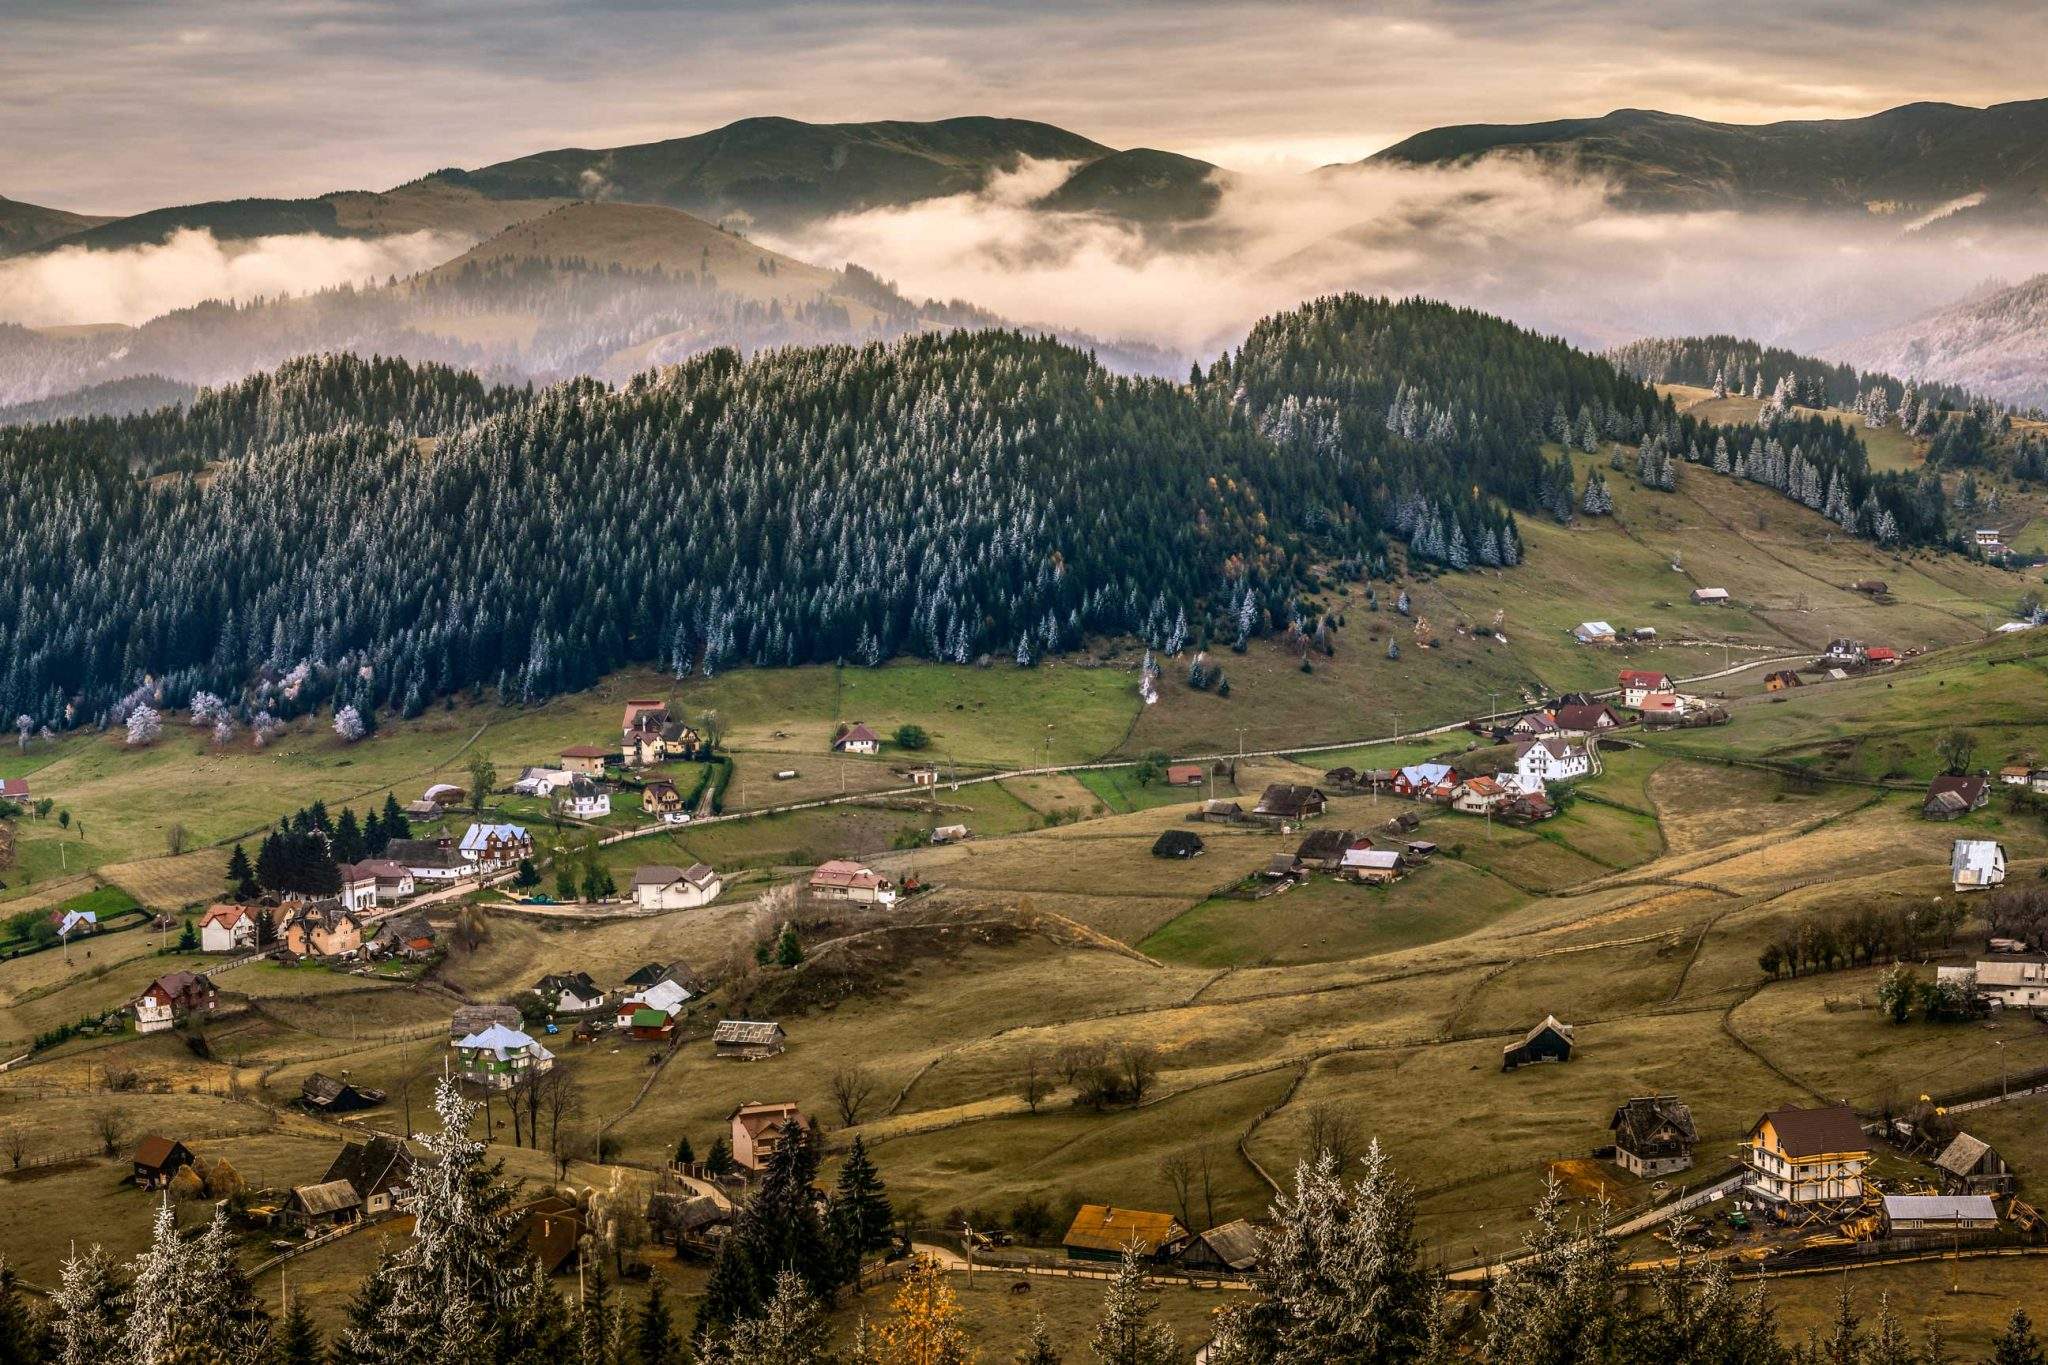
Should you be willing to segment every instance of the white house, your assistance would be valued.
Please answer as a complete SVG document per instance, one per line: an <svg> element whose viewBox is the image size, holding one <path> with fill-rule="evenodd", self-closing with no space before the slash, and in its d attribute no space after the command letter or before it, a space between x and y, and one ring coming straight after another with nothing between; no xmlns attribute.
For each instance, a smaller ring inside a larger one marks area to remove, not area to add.
<svg viewBox="0 0 2048 1365"><path fill-rule="evenodd" d="M1585 745L1568 740L1541 739L1516 747L1516 772L1526 779L1532 778L1545 783L1569 780L1587 775L1591 769L1591 756Z"/></svg>
<svg viewBox="0 0 2048 1365"><path fill-rule="evenodd" d="M1871 1155L1871 1145L1849 1105L1839 1104L1810 1109L1786 1107L1767 1113L1753 1126L1746 1145L1745 1162L1750 1192L1774 1203L1794 1205L1855 1202L1863 1197L1863 1174Z"/></svg>
<svg viewBox="0 0 2048 1365"><path fill-rule="evenodd" d="M545 798L550 797L558 790L570 786L576 775L564 769L536 767L530 767L523 770L519 779L513 783L512 790L515 794Z"/></svg>
<svg viewBox="0 0 2048 1365"><path fill-rule="evenodd" d="M415 882L451 882L470 875L475 871L475 866L447 838L392 840L387 846L385 857Z"/></svg>
<svg viewBox="0 0 2048 1365"><path fill-rule="evenodd" d="M257 943L258 928L255 911L242 905L219 904L209 907L202 918L199 933L202 952L225 953L252 948Z"/></svg>
<svg viewBox="0 0 2048 1365"><path fill-rule="evenodd" d="M540 979L532 989L534 994L551 1003L557 1014L585 1014L604 1008L607 993L585 972L549 974Z"/></svg>
<svg viewBox="0 0 2048 1365"><path fill-rule="evenodd" d="M1952 888L1958 892L1991 888L2003 882L2006 876L2006 856L2001 844L1993 840L1957 839L1953 842L1951 864Z"/></svg>
<svg viewBox="0 0 2048 1365"><path fill-rule="evenodd" d="M1580 644L1610 644L1615 642L1616 632L1612 625L1602 620L1594 620L1582 623L1573 630L1572 635Z"/></svg>
<svg viewBox="0 0 2048 1365"><path fill-rule="evenodd" d="M693 995L685 986L671 977L664 976L660 981L627 996L621 1005L621 1016L628 1015L631 1010L643 1007L657 1009L673 1017Z"/></svg>
<svg viewBox="0 0 2048 1365"><path fill-rule="evenodd" d="M375 871L362 863L341 865L337 868L340 881L338 898L345 909L359 913L376 910L378 898L378 881Z"/></svg>
<svg viewBox="0 0 2048 1365"><path fill-rule="evenodd" d="M585 776L577 774L566 789L561 789L560 808L565 816L575 819L593 819L608 816L611 812L611 798L609 793Z"/></svg>
<svg viewBox="0 0 2048 1365"><path fill-rule="evenodd" d="M1692 590L1691 599L1694 604L1705 605L1724 605L1730 601L1730 594L1725 588L1713 587L1702 587Z"/></svg>
<svg viewBox="0 0 2048 1365"><path fill-rule="evenodd" d="M95 911L85 910L71 910L63 913L57 924L57 931L61 939L67 941L75 934L89 934L97 930L97 916Z"/></svg>
<svg viewBox="0 0 2048 1365"><path fill-rule="evenodd" d="M2005 1007L2031 1009L2048 1007L2048 960L2038 953L1978 960L1974 973L1975 989L1984 997Z"/></svg>
<svg viewBox="0 0 2048 1365"><path fill-rule="evenodd" d="M872 755L880 752L882 742L879 736L864 723L856 722L840 730L832 744L833 751Z"/></svg>
<svg viewBox="0 0 2048 1365"><path fill-rule="evenodd" d="M693 908L711 903L722 891L722 882L718 874L706 864L699 863L685 869L669 865L649 865L636 870L632 882L633 899L640 908L648 910L669 910Z"/></svg>
<svg viewBox="0 0 2048 1365"><path fill-rule="evenodd" d="M1674 691L1674 685L1669 675L1662 672L1643 670L1622 670L1619 675L1620 696L1623 706L1640 708L1646 695L1654 693L1666 693Z"/></svg>
<svg viewBox="0 0 2048 1365"><path fill-rule="evenodd" d="M897 898L895 883L864 866L847 860L831 860L819 866L808 881L808 890L813 897L822 900L840 900L868 904L891 905Z"/></svg>

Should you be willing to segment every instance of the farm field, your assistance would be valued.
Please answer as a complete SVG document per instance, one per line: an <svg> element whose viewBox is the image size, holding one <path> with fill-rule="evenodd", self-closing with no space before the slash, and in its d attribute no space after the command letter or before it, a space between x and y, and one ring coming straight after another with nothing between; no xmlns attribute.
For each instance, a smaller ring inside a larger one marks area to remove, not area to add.
<svg viewBox="0 0 2048 1365"><path fill-rule="evenodd" d="M711 863L726 889L710 906L655 914L548 913L489 893L429 908L447 951L417 981L260 962L220 973L221 1009L199 1029L144 1037L116 1030L69 1039L0 1074L0 1134L22 1130L39 1174L1 1171L0 1242L34 1284L69 1246L51 1211L73 1207L122 1255L141 1244L149 1201L121 1183L122 1159L91 1154L98 1112L127 1113L123 1143L164 1128L274 1191L318 1177L344 1131L295 1105L316 1072L388 1092L350 1123L392 1133L423 1123L458 1005L521 1000L547 974L587 972L613 992L643 964L671 966L702 990L677 1019L676 1045L542 1034L577 1097L564 1129L574 1187L649 1180L685 1140L707 1152L741 1102L789 1099L823 1122L828 1166L860 1135L901 1207L932 1229L1043 1208L1061 1225L1081 1201L1170 1209L1176 1159L1207 1162L1212 1186L1198 1221L1258 1215L1320 1131L1378 1140L1417 1192L1425 1252L1448 1263L1513 1245L1553 1162L1632 1205L1649 1189L1592 1159L1615 1106L1632 1095L1674 1092L1694 1105L1704 1166L1720 1163L1764 1109L1840 1096L1868 1111L2048 1065L2048 1028L2013 1015L1986 1025L1890 1024L1875 1007L1877 965L1767 978L1758 951L1809 920L1920 906L1946 895L1949 845L1958 836L1998 838L2019 879L2048 867L2048 824L2001 800L1950 825L1923 821L1918 804L1943 735L1966 729L1982 766L2048 751L2048 681L2026 635L1973 642L1959 594L1992 591L1968 565L1884 570L1915 589L1881 610L1926 651L1892 671L1765 696L1747 674L1728 680L1729 726L1619 739L1557 818L1524 829L1431 807L1415 833L1441 850L1390 888L1351 886L1317 874L1261 900L1232 895L1307 832L1190 822L1207 790L1138 783L1128 769L1024 775L904 796L866 797L914 760L1017 768L1055 763L1150 751L1235 753L1234 712L1259 719L1243 748L1293 750L1226 764L1215 791L1249 805L1269 783L1318 783L1328 767L1393 766L1479 747L1462 730L1390 746L1355 741L1518 701L1523 686L1604 686L1624 663L1712 672L1723 656L1803 654L1837 627L1783 599L1719 610L1674 606L1716 543L1687 518L1733 517L1756 491L1693 480L1674 498L1617 487L1618 526L1527 529L1559 566L1636 553L1639 571L1605 581L1602 615L1680 621L1689 639L1592 653L1562 641L1593 588L1476 576L1418 584L1416 609L1436 623L1491 619L1471 603L1512 587L1508 640L1443 629L1443 647L1383 657L1397 614L1350 609L1348 633L1381 629L1379 649L1344 647L1309 673L1268 650L1221 656L1233 696L1191 692L1169 668L1157 707L1137 702L1133 659L1031 671L910 665L674 681L634 676L524 712L459 703L351 747L302 725L262 753L211 754L182 731L142 755L90 736L13 756L72 816L37 822L26 844L105 849L86 877L9 887L21 900L174 910L215 896L224 849L147 850L173 812L201 839L262 827L318 794L360 808L488 755L504 775L615 725L622 700L643 691L723 714L739 773L725 809L836 794L842 766L823 752L838 719L927 726L931 750L843 764L849 802L669 828L598 851L620 885L648 863ZM131 929L0 961L0 1039L13 1057L42 1032L118 1008L154 977L219 961L177 951L174 930ZM962 1280L970 1320L1004 1341L1036 1306L1083 1322L1094 1284L1034 1283L1028 1297ZM815 903L797 890L813 865L852 856L920 890L888 909ZM293 1264L327 1323L389 1228L345 1239ZM709 1035L723 1018L779 1020L788 1050L752 1064L717 1059ZM1981 1125L2029 1174L2047 1160L2036 1102L1983 1113ZM1577 1030L1571 1062L1504 1073L1502 1050L1550 1014ZM1390 840L1387 818L1415 807L1386 793L1334 796L1319 824ZM1091 1102L1082 1090L1087 1057L1135 1056L1147 1067L1141 1100ZM553 1178L549 1153L513 1147L510 1110L494 1100L489 1133L534 1190ZM1915 970L1970 960L1989 926L1969 911L1949 940L1923 943ZM1763 531L1789 560L1838 554L1788 507ZM1161 1311L1196 1338L1216 1296L1168 1290ZM1780 1281L1787 1323L1807 1321L1818 1289ZM701 1270L658 1256L656 1271L687 1302ZM1200 857L1153 857L1166 831L1198 833ZM136 782L167 784L183 807L134 796ZM1670 572L1663 537L1684 538L1686 575ZM967 824L967 842L931 845L937 824ZM776 960L786 924L799 960Z"/></svg>

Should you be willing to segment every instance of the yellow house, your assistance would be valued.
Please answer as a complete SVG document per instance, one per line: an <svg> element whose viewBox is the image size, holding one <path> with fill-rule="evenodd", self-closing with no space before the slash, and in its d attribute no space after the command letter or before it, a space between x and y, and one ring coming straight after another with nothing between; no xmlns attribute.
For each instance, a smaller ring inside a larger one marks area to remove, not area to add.
<svg viewBox="0 0 2048 1365"><path fill-rule="evenodd" d="M1870 1143L1849 1105L1839 1104L1808 1109L1786 1107L1764 1114L1753 1127L1748 1137L1745 1155L1750 1192L1776 1205L1795 1206L1861 1200L1864 1189L1864 1175L1871 1157Z"/></svg>

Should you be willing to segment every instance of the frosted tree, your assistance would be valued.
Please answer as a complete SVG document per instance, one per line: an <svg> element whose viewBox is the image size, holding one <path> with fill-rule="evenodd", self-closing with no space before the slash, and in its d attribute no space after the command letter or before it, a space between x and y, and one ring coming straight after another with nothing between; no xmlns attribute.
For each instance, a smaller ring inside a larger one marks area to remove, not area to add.
<svg viewBox="0 0 2048 1365"><path fill-rule="evenodd" d="M1237 611L1237 635L1235 647L1241 651L1246 647L1257 622L1257 601L1248 583Z"/></svg>
<svg viewBox="0 0 2048 1365"><path fill-rule="evenodd" d="M1711 386L1713 396L1718 399L1725 399L1729 392L1725 370L1717 368Z"/></svg>
<svg viewBox="0 0 2048 1365"><path fill-rule="evenodd" d="M1020 635L1018 639L1014 657L1016 665L1021 668L1028 668L1032 666L1034 660L1028 636Z"/></svg>
<svg viewBox="0 0 2048 1365"><path fill-rule="evenodd" d="M229 714L223 713L216 721L213 728L213 740L218 745L225 745L231 742L235 734L235 724L233 718Z"/></svg>
<svg viewBox="0 0 2048 1365"><path fill-rule="evenodd" d="M51 1297L55 1353L52 1365L109 1365L118 1359L126 1336L120 1316L122 1295L112 1261L97 1243L81 1256L75 1250L62 1264L60 1284Z"/></svg>
<svg viewBox="0 0 2048 1365"><path fill-rule="evenodd" d="M27 747L34 725L33 717L25 713L17 716L15 724L18 734L18 747L24 751Z"/></svg>
<svg viewBox="0 0 2048 1365"><path fill-rule="evenodd" d="M353 743L362 739L367 731L364 721L355 705L346 705L339 709L334 715L333 730L346 742Z"/></svg>
<svg viewBox="0 0 2048 1365"><path fill-rule="evenodd" d="M1165 644L1165 652L1170 656L1178 655L1186 643L1188 634L1188 623L1185 608L1179 610L1175 621L1168 633Z"/></svg>
<svg viewBox="0 0 2048 1365"><path fill-rule="evenodd" d="M129 746L136 747L147 745L157 739L161 732L161 714L146 703L138 703L129 711L126 721L126 741Z"/></svg>
<svg viewBox="0 0 2048 1365"><path fill-rule="evenodd" d="M284 731L284 726L269 710L258 710L250 721L250 729L254 743L259 748L265 747Z"/></svg>
<svg viewBox="0 0 2048 1365"><path fill-rule="evenodd" d="M227 712L227 707L222 698L211 692L202 690L193 693L190 703L190 723L195 728L208 728Z"/></svg>
<svg viewBox="0 0 2048 1365"><path fill-rule="evenodd" d="M1583 512L1591 517L1611 513L1612 500L1604 478L1598 470L1589 472L1581 504Z"/></svg>
<svg viewBox="0 0 2048 1365"><path fill-rule="evenodd" d="M130 1311L123 1337L124 1359L139 1365L169 1365L182 1345L181 1330L199 1307L200 1288L197 1282L197 1252L180 1238L168 1194L159 1202L150 1245L133 1260L128 1301Z"/></svg>
<svg viewBox="0 0 2048 1365"><path fill-rule="evenodd" d="M1134 1247L1125 1247L1117 1273L1105 1294L1103 1315L1089 1344L1092 1355L1103 1365L1177 1365L1180 1355L1175 1335L1169 1327L1153 1319L1158 1307L1145 1288L1143 1266Z"/></svg>
<svg viewBox="0 0 2048 1365"><path fill-rule="evenodd" d="M701 1356L705 1365L815 1365L825 1359L830 1330L801 1276L786 1268L776 1275L774 1292L760 1317L739 1319L726 1333L707 1342Z"/></svg>

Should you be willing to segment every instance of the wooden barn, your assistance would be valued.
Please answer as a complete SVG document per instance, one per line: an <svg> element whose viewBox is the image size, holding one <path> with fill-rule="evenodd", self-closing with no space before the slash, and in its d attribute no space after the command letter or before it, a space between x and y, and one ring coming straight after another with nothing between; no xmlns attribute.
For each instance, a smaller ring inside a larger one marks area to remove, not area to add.
<svg viewBox="0 0 2048 1365"><path fill-rule="evenodd" d="M1502 1071L1511 1071L1523 1066L1552 1062L1570 1061L1574 1044L1574 1027L1556 1020L1555 1016L1547 1016L1544 1020L1529 1031L1520 1041L1504 1045Z"/></svg>

